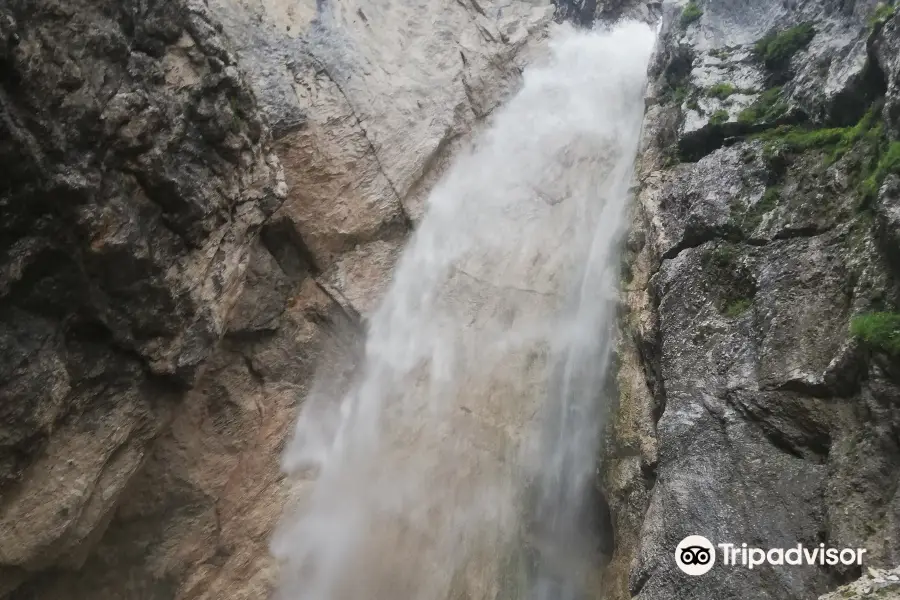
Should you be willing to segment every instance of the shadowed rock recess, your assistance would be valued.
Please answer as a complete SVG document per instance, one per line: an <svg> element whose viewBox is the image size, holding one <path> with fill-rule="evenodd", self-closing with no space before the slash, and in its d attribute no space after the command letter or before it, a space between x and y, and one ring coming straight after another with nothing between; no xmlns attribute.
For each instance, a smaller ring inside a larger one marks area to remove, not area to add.
<svg viewBox="0 0 900 600"><path fill-rule="evenodd" d="M900 22L895 7L873 2L700 0L666 10L651 80L633 218L623 277L624 316L618 352L620 401L607 443L604 484L617 537L608 597L650 600L728 598L781 599L814 597L860 576L866 566L891 568L900 562L900 356L890 342L900 304L897 221L900 204ZM718 564L708 576L690 578L679 571L671 555L678 542L689 534L762 548L824 545L868 549L864 566L728 568Z"/></svg>

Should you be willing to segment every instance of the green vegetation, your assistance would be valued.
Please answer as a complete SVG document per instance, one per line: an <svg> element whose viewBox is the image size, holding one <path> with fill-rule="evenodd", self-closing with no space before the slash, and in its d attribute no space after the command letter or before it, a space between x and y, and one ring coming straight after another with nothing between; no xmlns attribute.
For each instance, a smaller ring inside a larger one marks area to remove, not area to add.
<svg viewBox="0 0 900 600"><path fill-rule="evenodd" d="M767 141L767 152L772 153L775 149L772 145L777 145L778 151L796 154L813 149L832 149L832 154L829 163L836 161L842 157L860 141L866 139L875 143L881 136L881 125L876 123L876 109L870 109L860 120L857 124L851 127L835 128L823 128L813 129L790 126L782 126L757 134L755 138Z"/></svg>
<svg viewBox="0 0 900 600"><path fill-rule="evenodd" d="M896 11L896 7L890 3L883 3L878 5L869 19L869 23L872 28L882 25L891 18L893 17Z"/></svg>
<svg viewBox="0 0 900 600"><path fill-rule="evenodd" d="M707 95L723 100L727 98L739 90L731 83L725 82L723 83L719 83L707 89Z"/></svg>
<svg viewBox="0 0 900 600"><path fill-rule="evenodd" d="M728 111L723 109L719 109L712 114L708 122L712 125L720 125L726 123L729 119L729 115Z"/></svg>
<svg viewBox="0 0 900 600"><path fill-rule="evenodd" d="M709 267L732 271L739 256L733 245L721 244L715 248L704 257L704 264Z"/></svg>
<svg viewBox="0 0 900 600"><path fill-rule="evenodd" d="M864 177L861 184L861 191L864 199L869 200L873 199L887 176L891 174L896 174L900 175L900 142L892 142L887 147L880 155L879 159L874 163L874 167L869 171L864 173Z"/></svg>
<svg viewBox="0 0 900 600"><path fill-rule="evenodd" d="M761 93L757 99L752 105L741 111L738 117L738 122L742 124L749 124L770 122L775 120L782 116L787 112L788 106L781 98L781 86L775 86Z"/></svg>
<svg viewBox="0 0 900 600"><path fill-rule="evenodd" d="M876 103L853 127L812 129L792 126L782 126L759 133L753 137L766 141L762 156L768 161L791 154L796 155L812 150L824 151L829 153L823 165L828 166L850 154L847 170L858 186L864 203L872 199L888 175L900 173L900 142L889 143L878 118L880 106Z"/></svg>
<svg viewBox="0 0 900 600"><path fill-rule="evenodd" d="M752 300L745 298L741 298L728 302L723 308L722 313L729 318L735 318L748 310L752 305Z"/></svg>
<svg viewBox="0 0 900 600"><path fill-rule="evenodd" d="M695 0L690 0L684 9L680 17L680 23L683 28L698 20L702 16L703 12L699 7Z"/></svg>
<svg viewBox="0 0 900 600"><path fill-rule="evenodd" d="M756 54L769 69L778 69L784 67L796 52L808 45L817 32L811 23L804 23L780 32L771 32L759 40L755 46Z"/></svg>
<svg viewBox="0 0 900 600"><path fill-rule="evenodd" d="M882 312L876 312L853 317L850 326L851 334L859 339L869 347L880 350L892 355L900 355L900 313Z"/></svg>

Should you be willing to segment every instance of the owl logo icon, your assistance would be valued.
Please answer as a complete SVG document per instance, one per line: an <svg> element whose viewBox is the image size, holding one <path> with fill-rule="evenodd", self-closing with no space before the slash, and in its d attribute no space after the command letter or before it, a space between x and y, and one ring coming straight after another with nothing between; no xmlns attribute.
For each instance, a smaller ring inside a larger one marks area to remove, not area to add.
<svg viewBox="0 0 900 600"><path fill-rule="evenodd" d="M696 535L692 535L683 539L676 548L674 555L677 566L685 573L692 576L698 576L706 573L715 565L715 550L713 544L705 537Z"/></svg>

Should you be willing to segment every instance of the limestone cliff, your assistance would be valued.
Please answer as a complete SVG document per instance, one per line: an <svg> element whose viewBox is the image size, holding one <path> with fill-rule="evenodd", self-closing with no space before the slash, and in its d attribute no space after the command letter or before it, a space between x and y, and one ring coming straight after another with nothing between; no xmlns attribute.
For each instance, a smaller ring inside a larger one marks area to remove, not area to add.
<svg viewBox="0 0 900 600"><path fill-rule="evenodd" d="M422 209L423 198L455 150L516 84L528 52L554 14L550 1L390 2L247 0L7 0L0 3L0 154L5 172L0 189L0 598L267 598L276 573L266 546L287 494L278 459L316 365L350 365L368 313L388 279L395 256Z"/></svg>
<svg viewBox="0 0 900 600"><path fill-rule="evenodd" d="M0 2L0 377L0 596L16 599L256 599L268 596L276 571L266 547L288 491L277 461L317 365L331 365L337 380L355 355L366 317L388 281L395 257L422 212L425 196L450 159L511 89L553 15L586 24L624 14L652 20L661 4L615 0L424 0L4 0ZM900 564L900 501L897 490L900 449L900 351L889 334L900 305L900 24L894 7L869 0L701 0L663 8L663 26L651 81L632 226L623 263L624 307L618 362L619 402L610 425L601 485L614 528L613 556L604 578L609 598L810 598L860 576L859 568L733 571L728 576L689 578L676 571L670 552L686 534L772 546L802 543L867 547L873 568ZM846 591L868 595L893 585L895 574L878 571Z"/></svg>
<svg viewBox="0 0 900 600"><path fill-rule="evenodd" d="M860 575L860 567L718 570L716 576L688 577L677 569L671 553L687 534L764 547L817 546L868 548L867 566L882 567L900 564L900 497L897 493L900 453L900 366L896 333L900 303L897 222L900 182L900 70L900 23L894 7L873 2L704 0L666 8L658 51L653 63L634 214L623 277L625 313L619 352L620 400L607 450L604 486L616 533L616 552L607 581L611 597L668 600L675 598L812 598Z"/></svg>

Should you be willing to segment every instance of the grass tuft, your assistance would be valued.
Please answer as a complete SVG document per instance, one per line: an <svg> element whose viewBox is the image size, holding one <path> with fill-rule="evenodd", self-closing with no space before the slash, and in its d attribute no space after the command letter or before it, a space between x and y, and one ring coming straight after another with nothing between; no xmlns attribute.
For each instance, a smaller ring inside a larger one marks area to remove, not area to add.
<svg viewBox="0 0 900 600"><path fill-rule="evenodd" d="M707 90L707 94L711 97L717 98L723 100L727 98L739 90L732 84L727 82L723 82L710 87Z"/></svg>
<svg viewBox="0 0 900 600"><path fill-rule="evenodd" d="M721 125L725 123L729 120L729 115L728 111L723 109L719 109L713 113L710 117L709 121L710 125Z"/></svg>
<svg viewBox="0 0 900 600"><path fill-rule="evenodd" d="M883 3L878 5L869 19L869 25L874 28L884 24L886 22L893 17L896 11L896 7L888 3Z"/></svg>
<svg viewBox="0 0 900 600"><path fill-rule="evenodd" d="M768 68L773 69L784 68L796 52L807 46L816 34L815 28L809 23L803 23L794 27L778 32L771 32L758 41L755 46L756 54Z"/></svg>
<svg viewBox="0 0 900 600"><path fill-rule="evenodd" d="M782 87L776 86L761 93L754 103L739 113L738 118L738 122L744 124L748 124L771 122L776 120L787 112L788 106L781 98Z"/></svg>
<svg viewBox="0 0 900 600"><path fill-rule="evenodd" d="M736 318L748 310L752 305L752 300L745 298L741 298L730 302L724 306L722 313L727 317L732 318Z"/></svg>
<svg viewBox="0 0 900 600"><path fill-rule="evenodd" d="M690 0L684 9L680 17L680 25L685 28L697 20L702 16L703 12L699 7L695 0Z"/></svg>
<svg viewBox="0 0 900 600"><path fill-rule="evenodd" d="M871 348L883 351L894 356L900 355L900 314L888 312L876 312L856 316L851 320L850 329L852 335Z"/></svg>

